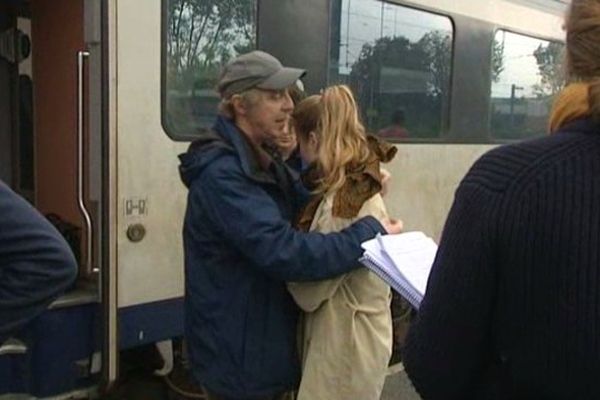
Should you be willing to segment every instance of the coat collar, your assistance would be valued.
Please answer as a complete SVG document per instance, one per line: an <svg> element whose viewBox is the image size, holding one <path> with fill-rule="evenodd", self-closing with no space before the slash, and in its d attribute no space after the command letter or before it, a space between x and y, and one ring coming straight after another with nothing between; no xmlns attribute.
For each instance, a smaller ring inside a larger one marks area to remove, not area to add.
<svg viewBox="0 0 600 400"><path fill-rule="evenodd" d="M223 116L218 116L213 129L224 141L231 145L238 156L243 171L249 178L261 183L278 184L268 168L271 163L275 162L264 149L255 147L247 137L235 124L233 120ZM300 178L297 174L288 168L283 164L294 181Z"/></svg>
<svg viewBox="0 0 600 400"><path fill-rule="evenodd" d="M595 120L591 117L583 117L568 122L563 125L556 133L578 132L590 134L596 134L600 133L600 122Z"/></svg>

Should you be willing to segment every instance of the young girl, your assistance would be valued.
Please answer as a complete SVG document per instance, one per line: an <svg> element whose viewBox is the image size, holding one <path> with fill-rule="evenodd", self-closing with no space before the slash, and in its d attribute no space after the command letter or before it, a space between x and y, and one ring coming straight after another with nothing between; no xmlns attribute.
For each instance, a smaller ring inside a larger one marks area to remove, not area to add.
<svg viewBox="0 0 600 400"><path fill-rule="evenodd" d="M392 325L390 309L390 288L380 279L365 268L360 268L352 272L328 281L289 284L289 290L298 304L305 312L303 330L303 374L297 400L346 400L350 399L371 400L380 399L392 346ZM304 175L304 182L314 195L298 220L298 228L324 233L341 230L368 214L382 221L388 216L381 194L380 162L387 162L395 155L396 149L367 136L359 120L356 103L348 86L334 86L325 90L321 95L309 97L298 104L292 116L303 160L312 166Z"/></svg>

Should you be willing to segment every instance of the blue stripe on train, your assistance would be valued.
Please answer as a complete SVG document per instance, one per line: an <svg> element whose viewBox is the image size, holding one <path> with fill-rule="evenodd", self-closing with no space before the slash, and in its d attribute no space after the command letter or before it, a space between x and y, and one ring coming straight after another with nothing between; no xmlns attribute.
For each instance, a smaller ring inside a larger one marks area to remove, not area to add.
<svg viewBox="0 0 600 400"><path fill-rule="evenodd" d="M168 300L127 307L119 309L119 336L121 349L126 349L171 338L179 337L183 336L184 312L184 302L183 298L177 298Z"/></svg>
<svg viewBox="0 0 600 400"><path fill-rule="evenodd" d="M18 339L25 343L28 348L27 353L20 355L10 355L0 356L0 394L11 393L28 393L38 397L45 397L73 390L78 387L89 385L90 379L87 375L85 366L79 366L76 362L89 360L94 351L98 351L100 347L101 331L98 324L99 320L99 305L91 303L79 306L50 310L38 317L18 335Z"/></svg>
<svg viewBox="0 0 600 400"><path fill-rule="evenodd" d="M28 353L21 355L10 355L0 356L0 395L10 393L27 393L37 397L54 396L93 384L98 377L88 377L89 365L86 365L94 352L100 351L102 344L102 329L100 304L95 303L49 310L32 322L18 338L28 345ZM183 298L127 307L118 310L120 350L155 342L183 336Z"/></svg>

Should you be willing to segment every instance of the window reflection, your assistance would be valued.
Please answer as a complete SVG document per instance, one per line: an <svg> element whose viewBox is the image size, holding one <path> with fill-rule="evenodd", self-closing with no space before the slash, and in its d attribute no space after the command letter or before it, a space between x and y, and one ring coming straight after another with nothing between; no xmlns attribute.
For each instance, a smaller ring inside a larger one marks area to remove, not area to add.
<svg viewBox="0 0 600 400"><path fill-rule="evenodd" d="M363 119L370 130L390 139L421 138L435 138L440 135L447 117L449 96L452 50L453 28L449 18L418 10L374 0L339 0L334 4L329 79L330 84L347 83L353 88L361 108Z"/></svg>
<svg viewBox="0 0 600 400"><path fill-rule="evenodd" d="M493 61L491 97L491 130L494 137L500 139L517 139L539 135L546 133L548 116L553 98L561 89L564 85L565 81L563 69L563 44L538 39L504 31L498 31L495 36L493 51Z"/></svg>
<svg viewBox="0 0 600 400"><path fill-rule="evenodd" d="M165 126L171 136L191 136L201 128L211 127L216 114L219 98L215 89L222 66L237 55L252 50L256 47L256 18L257 0L165 0L167 13L165 53L166 57L166 68L164 116Z"/></svg>

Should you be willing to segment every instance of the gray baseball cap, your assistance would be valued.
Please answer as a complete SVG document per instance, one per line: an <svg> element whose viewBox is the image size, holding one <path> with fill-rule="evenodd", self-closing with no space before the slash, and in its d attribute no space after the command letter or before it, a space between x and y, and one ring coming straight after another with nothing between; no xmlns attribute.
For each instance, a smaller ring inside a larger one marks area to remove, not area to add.
<svg viewBox="0 0 600 400"><path fill-rule="evenodd" d="M263 51L256 50L239 56L228 63L224 68L221 74L217 88L222 98L228 98L235 94L254 88L277 90L285 89L293 84L299 79L307 73L303 69L284 67L277 58Z"/></svg>

